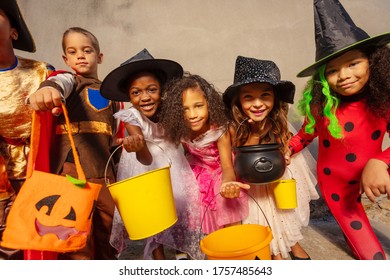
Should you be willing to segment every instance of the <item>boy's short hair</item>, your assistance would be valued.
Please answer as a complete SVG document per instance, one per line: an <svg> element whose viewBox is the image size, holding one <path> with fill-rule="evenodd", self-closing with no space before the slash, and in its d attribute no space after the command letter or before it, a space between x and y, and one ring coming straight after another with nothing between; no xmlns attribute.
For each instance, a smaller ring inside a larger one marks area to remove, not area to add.
<svg viewBox="0 0 390 280"><path fill-rule="evenodd" d="M72 27L68 29L63 33L62 43L62 47L64 54L65 52L66 47L65 44L65 39L68 34L73 32L76 33L80 33L86 36L91 40L92 44L92 45L96 50L99 55L100 51L100 48L98 40L95 35L94 35L89 31L80 27Z"/></svg>

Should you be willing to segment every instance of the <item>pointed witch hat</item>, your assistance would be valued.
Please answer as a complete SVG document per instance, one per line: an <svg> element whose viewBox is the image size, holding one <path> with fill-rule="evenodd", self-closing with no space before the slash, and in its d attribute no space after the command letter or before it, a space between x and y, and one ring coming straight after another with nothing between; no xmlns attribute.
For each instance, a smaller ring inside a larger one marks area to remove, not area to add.
<svg viewBox="0 0 390 280"><path fill-rule="evenodd" d="M338 0L314 0L314 15L315 31L316 53L316 62L312 65L306 68L297 74L297 77L304 77L312 75L316 70L320 66L332 59L352 49L365 47L368 46L384 46L390 42L390 33L385 33L371 37L363 30L355 25L353 21L344 8Z"/></svg>
<svg viewBox="0 0 390 280"><path fill-rule="evenodd" d="M183 69L181 65L174 61L165 59L156 59L149 53L147 49L144 49L137 54L121 64L120 66L109 73L102 83L100 91L105 98L116 101L122 101L126 102L130 101L129 95L127 87L128 83L128 79L137 74L143 72L151 72L157 75L162 85L169 80L173 78L180 78L183 74Z"/></svg>
<svg viewBox="0 0 390 280"><path fill-rule="evenodd" d="M16 29L18 33L18 38L13 41L13 47L20 50L30 52L35 52L36 50L34 41L30 32L24 20L16 0L0 0L0 9L4 11L7 16L8 17L12 27Z"/></svg>

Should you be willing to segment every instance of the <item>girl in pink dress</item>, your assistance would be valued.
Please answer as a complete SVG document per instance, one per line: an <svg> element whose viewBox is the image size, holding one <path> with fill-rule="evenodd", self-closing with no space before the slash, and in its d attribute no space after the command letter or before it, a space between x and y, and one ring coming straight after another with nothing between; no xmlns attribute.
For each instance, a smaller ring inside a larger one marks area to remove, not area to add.
<svg viewBox="0 0 390 280"><path fill-rule="evenodd" d="M161 123L164 129L166 138L177 145L182 144L186 152L186 155L199 184L199 202L201 213L203 233L207 234L232 224L241 222L248 214L247 198L245 194L240 193L241 188L248 189L249 185L237 182L233 167L230 138L230 134L227 128L227 119L223 102L221 96L209 82L197 75L186 74L183 78L175 80L168 84L165 92Z"/></svg>

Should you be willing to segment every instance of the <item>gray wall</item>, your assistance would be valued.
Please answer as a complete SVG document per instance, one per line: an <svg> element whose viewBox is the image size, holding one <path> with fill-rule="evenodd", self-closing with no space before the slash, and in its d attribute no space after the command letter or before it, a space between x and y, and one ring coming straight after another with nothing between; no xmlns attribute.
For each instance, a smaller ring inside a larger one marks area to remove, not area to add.
<svg viewBox="0 0 390 280"><path fill-rule="evenodd" d="M219 90L224 91L233 81L234 64L237 55L274 60L281 69L283 79L293 81L297 87L297 101L307 78L296 78L297 73L314 62L315 46L314 41L313 0L125 0L17 0L36 43L37 53L18 52L19 55L49 62L59 69L67 69L62 59L61 43L62 33L71 26L79 26L87 29L96 35L100 42L101 50L104 54L104 60L99 69L99 78L103 79L110 71L142 49L147 48L154 57L177 60L188 71L201 75L215 85ZM356 24L372 35L389 32L390 0L340 0ZM295 107L291 108L290 121L298 123L302 120L294 113Z"/></svg>

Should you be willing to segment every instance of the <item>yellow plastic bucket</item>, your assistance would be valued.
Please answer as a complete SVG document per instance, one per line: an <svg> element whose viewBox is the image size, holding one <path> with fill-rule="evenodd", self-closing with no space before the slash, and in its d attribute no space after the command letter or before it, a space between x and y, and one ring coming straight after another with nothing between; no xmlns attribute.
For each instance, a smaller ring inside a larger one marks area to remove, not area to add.
<svg viewBox="0 0 390 280"><path fill-rule="evenodd" d="M297 207L296 185L296 183L295 179L288 179L286 180L280 180L274 188L274 195L277 206L280 209L293 209Z"/></svg>
<svg viewBox="0 0 390 280"><path fill-rule="evenodd" d="M296 181L294 178L290 178L292 179L279 180L275 186L273 190L276 203L278 208L281 209L293 209L297 207Z"/></svg>
<svg viewBox="0 0 390 280"><path fill-rule="evenodd" d="M174 199L171 182L170 171L170 164L169 166L153 170L112 184L108 185L109 190L115 202L126 229L131 240L137 240L147 238L156 234L174 225L178 219Z"/></svg>
<svg viewBox="0 0 390 280"><path fill-rule="evenodd" d="M206 254L208 260L271 260L270 244L273 238L270 226L265 226L254 224L242 224L240 225L230 226L215 231L200 240L200 248L203 253ZM244 192L255 202L260 209L269 225L268 220L260 206L254 198L248 193ZM210 204L209 204L202 219L201 226L203 221Z"/></svg>
<svg viewBox="0 0 390 280"><path fill-rule="evenodd" d="M273 237L269 226L263 226L255 224L244 224L242 225L237 225L224 228L211 233L200 241L200 247L203 253L207 255L208 260L271 260L270 243Z"/></svg>

